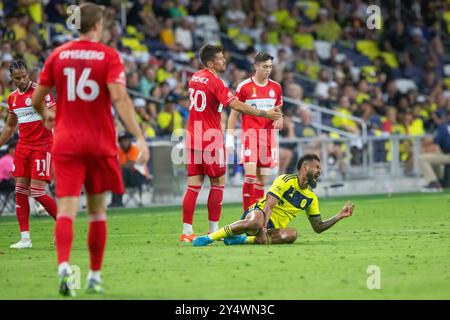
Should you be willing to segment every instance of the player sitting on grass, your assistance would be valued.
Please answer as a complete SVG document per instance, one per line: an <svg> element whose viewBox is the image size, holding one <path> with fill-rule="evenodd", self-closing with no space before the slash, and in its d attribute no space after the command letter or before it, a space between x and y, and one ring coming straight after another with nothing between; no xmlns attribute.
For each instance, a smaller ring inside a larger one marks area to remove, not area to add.
<svg viewBox="0 0 450 320"><path fill-rule="evenodd" d="M297 238L297 231L293 228L288 228L289 222L304 210L307 214L310 222L315 232L320 233L328 229L340 220L352 215L354 207L353 203L347 202L338 214L329 219L322 221L320 214L317 196L312 190L316 185L321 172L320 160L318 156L313 154L307 154L300 158L297 165L297 175L289 174L279 176L273 183L266 196L247 209L239 220L208 235L195 238L192 242L194 246L205 246L224 237L224 243L228 245L243 244L273 244L294 243Z"/></svg>

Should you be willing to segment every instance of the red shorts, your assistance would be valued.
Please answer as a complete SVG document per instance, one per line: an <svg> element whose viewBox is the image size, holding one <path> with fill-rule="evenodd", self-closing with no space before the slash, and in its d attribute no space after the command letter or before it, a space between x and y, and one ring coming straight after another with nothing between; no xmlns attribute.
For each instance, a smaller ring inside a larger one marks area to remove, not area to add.
<svg viewBox="0 0 450 320"><path fill-rule="evenodd" d="M246 135L245 136L245 132L241 141L241 149L240 164L253 163L257 164L257 167L268 168L273 168L278 166L278 149L276 141L273 135L269 140L262 136L258 136L258 137Z"/></svg>
<svg viewBox="0 0 450 320"><path fill-rule="evenodd" d="M225 152L225 148L210 151L189 149L186 149L187 153L187 172L188 176L202 175L206 175L212 178L217 178L222 176L226 174Z"/></svg>
<svg viewBox="0 0 450 320"><path fill-rule="evenodd" d="M69 196L79 196L83 185L87 194L97 194L109 191L119 194L124 193L124 189L122 176L117 156L80 155L55 155L54 159L55 165L55 182L56 196L59 198Z"/></svg>
<svg viewBox="0 0 450 320"><path fill-rule="evenodd" d="M52 157L49 151L34 150L18 147L15 150L14 158L13 171L13 177L26 177L31 179L44 181L51 182L52 178Z"/></svg>

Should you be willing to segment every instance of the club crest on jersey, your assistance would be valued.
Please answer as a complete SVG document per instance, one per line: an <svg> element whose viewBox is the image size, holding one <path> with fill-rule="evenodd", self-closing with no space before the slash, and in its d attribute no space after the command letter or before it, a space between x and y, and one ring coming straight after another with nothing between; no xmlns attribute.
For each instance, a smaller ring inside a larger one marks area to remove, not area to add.
<svg viewBox="0 0 450 320"><path fill-rule="evenodd" d="M48 102L50 102L50 98L51 100L50 95L46 95L45 97L45 101Z"/></svg>
<svg viewBox="0 0 450 320"><path fill-rule="evenodd" d="M272 98L276 97L275 96L275 92L272 88L269 92L269 96Z"/></svg>
<svg viewBox="0 0 450 320"><path fill-rule="evenodd" d="M252 88L253 92L253 93L251 97L257 97L256 91L258 90L254 87Z"/></svg>
<svg viewBox="0 0 450 320"><path fill-rule="evenodd" d="M30 106L32 101L30 97L28 97L27 99L26 97L25 104L28 106Z"/></svg>

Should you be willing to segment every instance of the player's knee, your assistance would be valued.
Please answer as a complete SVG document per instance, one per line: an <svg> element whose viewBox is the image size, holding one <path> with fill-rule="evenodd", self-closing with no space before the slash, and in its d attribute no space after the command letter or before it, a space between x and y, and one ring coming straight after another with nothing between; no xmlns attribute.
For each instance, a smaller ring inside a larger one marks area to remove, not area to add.
<svg viewBox="0 0 450 320"><path fill-rule="evenodd" d="M283 242L289 244L295 242L298 236L298 234L296 230L289 230L291 231L283 232L281 235Z"/></svg>
<svg viewBox="0 0 450 320"><path fill-rule="evenodd" d="M246 229L250 231L257 231L263 228L263 223L260 221L256 219L250 219L252 220L248 220L246 225Z"/></svg>
<svg viewBox="0 0 450 320"><path fill-rule="evenodd" d="M267 238L263 231L262 233L259 234L255 239L254 243L257 244L266 244L267 242Z"/></svg>

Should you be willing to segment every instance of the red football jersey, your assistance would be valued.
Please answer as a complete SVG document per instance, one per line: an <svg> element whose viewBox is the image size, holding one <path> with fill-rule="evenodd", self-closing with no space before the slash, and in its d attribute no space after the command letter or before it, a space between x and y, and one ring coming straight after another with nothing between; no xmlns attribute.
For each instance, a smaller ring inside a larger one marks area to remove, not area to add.
<svg viewBox="0 0 450 320"><path fill-rule="evenodd" d="M40 84L47 87L56 86L58 105L56 112L55 125L54 154L63 154L117 155L115 127L113 121L111 98L106 84L113 83L125 84L125 70L119 54L116 50L101 43L81 40L73 40L55 49L47 59L39 80Z"/></svg>
<svg viewBox="0 0 450 320"><path fill-rule="evenodd" d="M239 84L236 90L236 94L239 100L259 110L267 111L277 106L283 106L282 91L280 84L270 79L265 86L261 86L255 83L253 77L251 77ZM242 128L244 132L251 127L256 130L261 129L273 129L273 121L269 119L245 114L242 114Z"/></svg>
<svg viewBox="0 0 450 320"><path fill-rule="evenodd" d="M190 109L188 123L188 130L189 136L187 140L187 146L192 149L202 150L212 142L216 145L223 144L223 133L221 127L221 113L223 106L227 106L232 100L236 98L228 89L224 84L222 80L213 73L207 69L203 69L193 74L189 81Z"/></svg>
<svg viewBox="0 0 450 320"><path fill-rule="evenodd" d="M23 92L17 89L10 94L8 101L9 113L16 115L19 125L19 136L18 147L22 147L27 149L34 150L49 151L51 148L53 140L53 136L52 131L48 129L43 125L41 116L37 113L31 104L31 98L37 86L37 84L30 81L29 87ZM46 107L51 108L55 106L55 101L52 95L48 94L45 98Z"/></svg>

